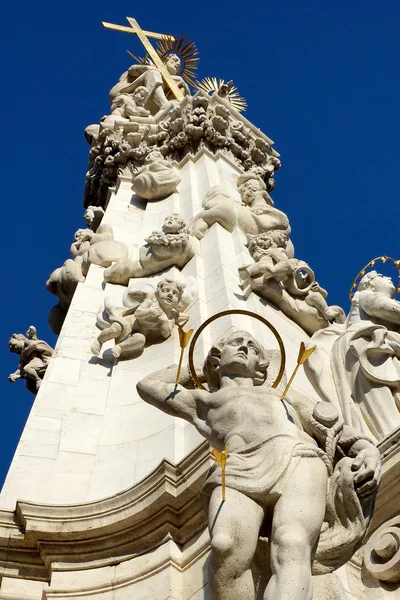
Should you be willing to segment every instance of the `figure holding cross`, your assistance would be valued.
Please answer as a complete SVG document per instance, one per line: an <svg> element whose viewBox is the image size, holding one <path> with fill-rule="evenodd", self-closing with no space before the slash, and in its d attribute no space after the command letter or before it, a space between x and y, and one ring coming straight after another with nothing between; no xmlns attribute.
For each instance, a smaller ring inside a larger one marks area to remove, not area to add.
<svg viewBox="0 0 400 600"><path fill-rule="evenodd" d="M129 17L127 18L132 27L124 27L107 23L102 24L107 28L137 34L152 61L152 64L134 64L127 71L123 73L119 81L111 90L109 96L112 104L120 94L133 94L138 87L142 86L147 89L149 97L146 104L153 114L167 112L176 100L180 101L184 96L190 94L189 87L180 74L182 68L181 60L177 54L172 52L165 55L162 60L147 38L154 37L160 39L168 38L168 36L143 31L135 20Z"/></svg>

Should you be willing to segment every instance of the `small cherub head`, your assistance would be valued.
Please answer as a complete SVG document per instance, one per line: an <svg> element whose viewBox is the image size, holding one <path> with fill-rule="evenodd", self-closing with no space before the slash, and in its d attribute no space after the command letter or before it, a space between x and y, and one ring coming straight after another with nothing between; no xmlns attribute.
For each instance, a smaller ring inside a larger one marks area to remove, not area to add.
<svg viewBox="0 0 400 600"><path fill-rule="evenodd" d="M269 235L272 241L272 242L276 244L276 246L285 248L287 244L288 240L288 237L286 233L282 231L278 230L274 230L270 232L269 231Z"/></svg>
<svg viewBox="0 0 400 600"><path fill-rule="evenodd" d="M237 186L243 203L247 206L252 204L255 199L257 195L261 195L270 205L271 200L266 190L266 186L263 180L259 177L253 172L247 172L241 175L240 175L237 181Z"/></svg>
<svg viewBox="0 0 400 600"><path fill-rule="evenodd" d="M167 312L171 310L176 308L181 302L184 291L182 286L179 282L169 279L162 279L158 284L155 293L158 302L162 309Z"/></svg>
<svg viewBox="0 0 400 600"><path fill-rule="evenodd" d="M18 354L21 354L25 345L25 344L28 340L28 338L22 334L13 334L10 339L8 345L10 352Z"/></svg>
<svg viewBox="0 0 400 600"><path fill-rule="evenodd" d="M371 291L382 295L388 297L392 297L396 289L391 278L383 275L374 270L372 270L363 276L358 286L358 292L367 291Z"/></svg>
<svg viewBox="0 0 400 600"><path fill-rule="evenodd" d="M251 379L254 385L261 385L266 381L269 361L266 351L263 347L252 335L245 331L236 331L226 338L222 338L212 346L206 358L203 369L210 391L215 391L220 389L222 376L227 375L231 377L245 377Z"/></svg>
<svg viewBox="0 0 400 600"><path fill-rule="evenodd" d="M155 160L160 160L164 162L166 161L160 151L156 150L152 150L146 157L145 160L146 163L151 163L157 161Z"/></svg>
<svg viewBox="0 0 400 600"><path fill-rule="evenodd" d="M255 261L259 260L261 256L268 254L268 250L272 247L273 243L274 243L269 233L262 233L264 234L253 235L249 235L248 237L250 241L248 245L249 250L250 254Z"/></svg>
<svg viewBox="0 0 400 600"><path fill-rule="evenodd" d="M166 234L176 234L186 232L187 228L186 222L178 213L174 213L166 218L162 227L162 231Z"/></svg>
<svg viewBox="0 0 400 600"><path fill-rule="evenodd" d="M139 86L134 90L133 95L135 102L138 107L144 107L149 97L149 92L145 86Z"/></svg>
<svg viewBox="0 0 400 600"><path fill-rule="evenodd" d="M169 53L164 60L164 63L168 71L171 75L177 75L180 73L181 69L181 61L178 55L177 55L173 53Z"/></svg>
<svg viewBox="0 0 400 600"><path fill-rule="evenodd" d="M74 237L74 241L77 242L81 242L86 241L87 238L88 240L88 230L86 229L79 229L75 232Z"/></svg>
<svg viewBox="0 0 400 600"><path fill-rule="evenodd" d="M104 209L98 206L89 206L84 213L83 217L88 227L94 231L96 231L104 214Z"/></svg>

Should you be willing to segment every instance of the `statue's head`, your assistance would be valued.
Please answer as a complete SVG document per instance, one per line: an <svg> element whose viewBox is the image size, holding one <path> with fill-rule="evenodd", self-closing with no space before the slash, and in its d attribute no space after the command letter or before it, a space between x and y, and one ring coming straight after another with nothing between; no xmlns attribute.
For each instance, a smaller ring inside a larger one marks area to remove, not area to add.
<svg viewBox="0 0 400 600"><path fill-rule="evenodd" d="M286 247L288 241L288 237L286 233L282 231L278 230L274 230L268 233L272 241L279 247Z"/></svg>
<svg viewBox="0 0 400 600"><path fill-rule="evenodd" d="M363 276L358 286L358 292L367 291L371 291L387 297L392 297L396 289L391 278L383 275L374 270L372 270Z"/></svg>
<svg viewBox="0 0 400 600"><path fill-rule="evenodd" d="M146 87L142 86L138 86L134 91L133 94L136 105L139 106L143 107L147 101L149 97L149 92Z"/></svg>
<svg viewBox="0 0 400 600"><path fill-rule="evenodd" d="M253 172L247 172L238 177L237 185L242 201L246 205L251 205L256 197L257 195L261 195L265 200L270 201L269 195L266 191L266 186L263 180L259 177Z"/></svg>
<svg viewBox="0 0 400 600"><path fill-rule="evenodd" d="M162 279L158 284L156 290L155 295L159 304L164 311L169 311L176 308L180 304L184 291L182 285L178 282L173 280L167 279Z"/></svg>
<svg viewBox="0 0 400 600"><path fill-rule="evenodd" d="M96 206L89 206L84 213L83 217L88 227L95 232L101 220L104 215L104 209L100 207Z"/></svg>
<svg viewBox="0 0 400 600"><path fill-rule="evenodd" d="M221 378L225 375L232 377L243 377L251 379L254 385L262 385L266 380L269 361L266 351L260 343L249 333L245 331L236 331L227 337L221 339L213 345L209 352L205 361L203 369L210 391L215 391L219 389L221 384Z"/></svg>
<svg viewBox="0 0 400 600"><path fill-rule="evenodd" d="M147 163L151 163L157 161L155 160L160 160L164 162L165 162L165 160L163 156L159 150L152 150L152 151L148 153L145 159L146 164Z"/></svg>
<svg viewBox="0 0 400 600"><path fill-rule="evenodd" d="M181 69L181 61L178 55L173 53L169 53L166 57L165 56L164 63L168 71L171 75L177 75L180 73Z"/></svg>
<svg viewBox="0 0 400 600"><path fill-rule="evenodd" d="M178 213L174 213L166 218L162 227L162 231L166 234L175 234L186 231L186 222Z"/></svg>
<svg viewBox="0 0 400 600"><path fill-rule="evenodd" d="M27 337L22 334L13 334L10 339L8 345L10 352L18 354L22 354L21 353L24 347L26 341L28 341Z"/></svg>
<svg viewBox="0 0 400 600"><path fill-rule="evenodd" d="M74 237L74 241L76 242L80 241L81 242L85 241L85 240L87 236L87 230L85 229L79 229L75 232Z"/></svg>

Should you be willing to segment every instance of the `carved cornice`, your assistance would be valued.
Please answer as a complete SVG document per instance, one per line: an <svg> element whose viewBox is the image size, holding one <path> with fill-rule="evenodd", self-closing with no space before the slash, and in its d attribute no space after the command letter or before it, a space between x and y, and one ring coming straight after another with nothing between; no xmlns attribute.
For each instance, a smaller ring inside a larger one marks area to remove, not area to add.
<svg viewBox="0 0 400 600"><path fill-rule="evenodd" d="M272 147L274 142L244 117L226 100L214 93L211 97L201 91L194 96L187 96L167 113L159 117L143 118L137 117L134 121L115 130L103 129L92 138L92 147L89 154L89 169L87 174L84 198L84 206L95 205L105 206L109 188L115 185L118 175L141 166L149 152L157 148L166 159L180 163L189 154L193 155L203 148L208 148L214 155L218 150L228 157L242 171L256 168L264 179L269 192L274 188L274 171L280 167L279 155Z"/></svg>
<svg viewBox="0 0 400 600"><path fill-rule="evenodd" d="M203 443L177 465L165 459L157 468L138 484L116 495L96 501L70 505L49 505L18 501L15 514L5 510L0 513L0 575L6 573L16 577L28 567L34 575L29 578L48 579L53 564L72 563L79 569L115 564L116 560L123 561L154 549L171 540L180 545L184 544L206 528L206 516L201 505L200 491L212 461L208 444Z"/></svg>

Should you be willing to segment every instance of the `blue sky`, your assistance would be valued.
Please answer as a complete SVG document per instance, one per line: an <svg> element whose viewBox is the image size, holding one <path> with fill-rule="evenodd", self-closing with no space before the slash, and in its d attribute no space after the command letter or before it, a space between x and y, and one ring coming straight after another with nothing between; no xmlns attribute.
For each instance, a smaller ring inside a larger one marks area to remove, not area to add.
<svg viewBox="0 0 400 600"><path fill-rule="evenodd" d="M8 353L7 342L12 332L25 332L30 324L37 325L39 336L54 345L55 338L47 324L47 313L55 299L45 290L45 281L52 270L65 262L75 229L84 226L82 200L89 147L83 136L84 128L108 112L108 91L131 62L125 50L143 54L139 41L130 35L103 30L101 20L124 24L126 14L135 17L144 29L174 34L185 33L197 42L200 54L199 75L231 78L250 104L246 116L272 138L283 162L273 194L276 206L289 214L297 257L310 263L321 285L328 290L330 303L340 304L348 310L348 291L354 275L373 257L384 253L400 258L398 239L399 104L400 4L394 0L377 4L371 0L329 3L313 0L303 3L293 0L272 3L219 1L211 4L184 1L140 3L72 0L59 6L46 0L38 3L15 1L4 8L1 47L3 89L1 163L3 167L2 188L3 247L6 253L2 267L3 293L1 297L3 321L1 390L3 401L3 433L0 439L0 481L4 478L34 398L20 381L10 385L6 378L17 366L17 357Z"/></svg>

